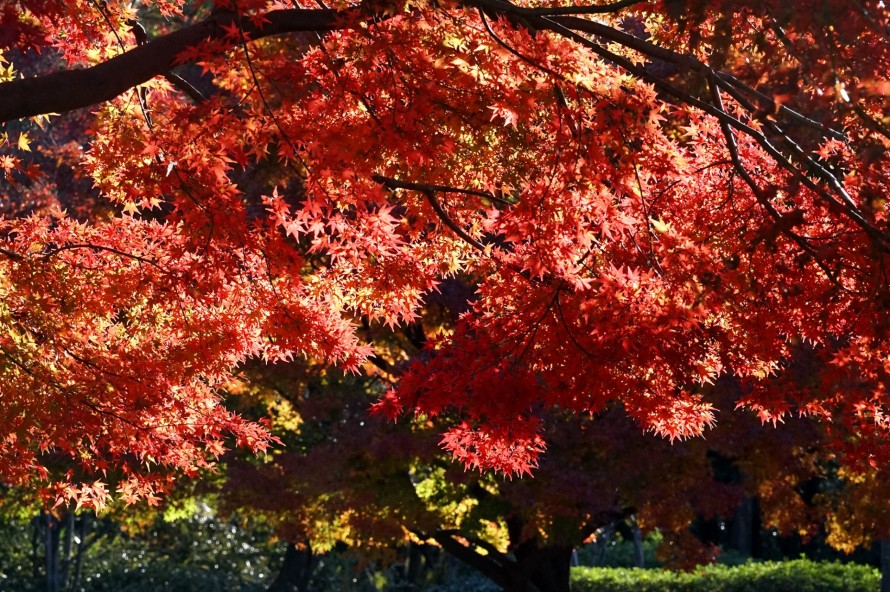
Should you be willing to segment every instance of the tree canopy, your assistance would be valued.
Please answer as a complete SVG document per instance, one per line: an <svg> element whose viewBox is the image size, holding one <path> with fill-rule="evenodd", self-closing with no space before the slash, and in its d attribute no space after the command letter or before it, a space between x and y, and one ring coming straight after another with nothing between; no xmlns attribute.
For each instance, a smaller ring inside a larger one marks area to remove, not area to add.
<svg viewBox="0 0 890 592"><path fill-rule="evenodd" d="M388 418L407 413L451 417L442 445L467 466L525 475L546 445L542 423L551 407L590 415L618 403L641 427L671 439L700 435L724 412L703 396L702 385L732 375L742 386L738 404L774 423L793 412L826 419L838 450L860 463L884 467L890 451L887 382L890 365L887 194L889 167L890 13L882 1L659 0L569 4L527 0L277 2L266 0L174 1L19 0L0 9L0 120L5 121L1 159L6 216L0 222L0 427L0 476L10 483L41 478L58 501L100 506L111 496L154 499L176 473L195 474L233 444L264 451L272 440L266 425L245 420L224 408L220 393L247 359L275 361L306 357L353 371L377 369L399 379L374 408ZM364 328L415 322L426 296L458 274L477 283L471 307L454 328L441 331L411 363L385 358L366 340ZM814 358L803 375L793 353L803 346Z"/></svg>

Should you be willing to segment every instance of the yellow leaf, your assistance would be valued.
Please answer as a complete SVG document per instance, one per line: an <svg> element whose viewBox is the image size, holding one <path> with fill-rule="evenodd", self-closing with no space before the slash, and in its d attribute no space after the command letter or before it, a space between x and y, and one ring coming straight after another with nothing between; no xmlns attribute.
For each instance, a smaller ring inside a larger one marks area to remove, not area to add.
<svg viewBox="0 0 890 592"><path fill-rule="evenodd" d="M652 226L655 231L662 234L667 233L670 229L670 225L661 220L656 218L650 218L650 222Z"/></svg>
<svg viewBox="0 0 890 592"><path fill-rule="evenodd" d="M37 125L42 129L45 129L45 125L49 123L51 115L52 116L60 115L57 113L49 113L45 114L41 114L30 118L30 120Z"/></svg>
<svg viewBox="0 0 890 592"><path fill-rule="evenodd" d="M29 144L29 139L26 132L22 132L19 137L17 144L19 149L25 151L31 151Z"/></svg>

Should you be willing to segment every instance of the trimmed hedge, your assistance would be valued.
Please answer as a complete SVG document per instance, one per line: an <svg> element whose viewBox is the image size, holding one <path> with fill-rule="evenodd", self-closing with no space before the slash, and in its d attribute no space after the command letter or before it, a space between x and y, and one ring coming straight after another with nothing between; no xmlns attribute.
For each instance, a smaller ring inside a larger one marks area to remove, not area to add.
<svg viewBox="0 0 890 592"><path fill-rule="evenodd" d="M799 559L779 562L748 563L732 567L720 565L702 567L692 572L676 572L660 569L608 568L577 567L572 570L572 588L574 592L877 592L880 588L880 574L878 570L864 565L818 562Z"/></svg>

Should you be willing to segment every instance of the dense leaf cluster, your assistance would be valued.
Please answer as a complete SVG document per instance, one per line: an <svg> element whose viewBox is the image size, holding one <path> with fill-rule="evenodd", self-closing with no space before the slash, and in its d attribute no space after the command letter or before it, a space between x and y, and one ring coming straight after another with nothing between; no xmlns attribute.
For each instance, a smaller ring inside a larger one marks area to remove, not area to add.
<svg viewBox="0 0 890 592"><path fill-rule="evenodd" d="M226 409L220 396L246 361L308 359L367 373L386 356L361 328L408 326L420 317L428 297L453 277L471 277L475 291L471 309L412 360L388 360L393 385L375 409L390 419L406 414L444 421L442 445L467 466L526 475L545 448L548 409L595 415L618 405L643 428L672 440L702 434L724 414L703 386L730 375L742 385L736 404L775 424L795 413L825 419L838 452L868 468L888 462L890 355L890 236L885 196L890 173L887 109L888 13L880 0L825 3L730 0L554 4L540 0L392 1L324 4L257 0L208 2L20 1L18 11L0 11L3 70L0 93L2 196L35 198L0 221L0 476L9 483L53 482L45 494L56 502L100 507L112 499L156 501L175 474L195 475L235 444L264 452L273 441L266 425L243 420ZM62 177L42 176L63 164L87 185L88 199L105 205L81 214L61 208L72 190ZM88 107L87 124L59 143L50 113ZM817 358L806 377L795 371L794 358L802 344Z"/></svg>

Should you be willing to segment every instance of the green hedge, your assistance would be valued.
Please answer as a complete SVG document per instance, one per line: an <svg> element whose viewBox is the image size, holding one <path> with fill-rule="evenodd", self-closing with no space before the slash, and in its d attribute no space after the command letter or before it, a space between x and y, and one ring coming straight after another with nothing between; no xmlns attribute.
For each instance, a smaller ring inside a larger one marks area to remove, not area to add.
<svg viewBox="0 0 890 592"><path fill-rule="evenodd" d="M719 565L703 567L693 572L685 573L659 569L597 568L580 567L572 569L572 588L574 592L877 592L880 588L880 573L875 569L864 565L832 563L819 563L803 559L779 562L749 563L732 567Z"/></svg>

